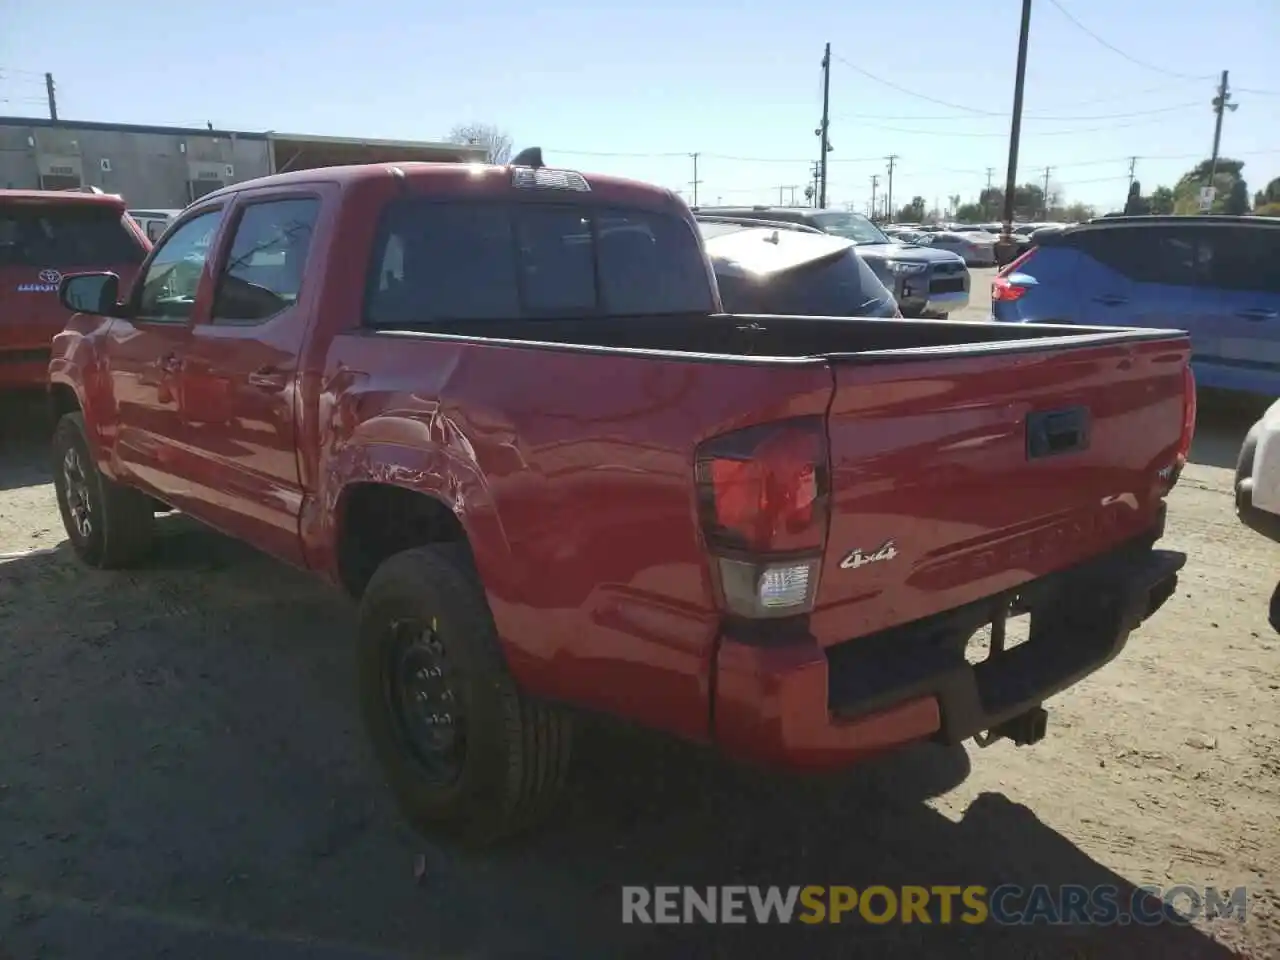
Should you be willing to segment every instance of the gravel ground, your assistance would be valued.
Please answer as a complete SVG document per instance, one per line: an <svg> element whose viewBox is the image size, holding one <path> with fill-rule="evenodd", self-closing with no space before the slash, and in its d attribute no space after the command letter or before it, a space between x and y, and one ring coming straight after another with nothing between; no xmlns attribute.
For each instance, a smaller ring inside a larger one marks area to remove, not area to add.
<svg viewBox="0 0 1280 960"><path fill-rule="evenodd" d="M543 831L509 848L475 855L421 839L400 822L368 756L352 702L351 607L320 584L182 518L167 518L157 556L147 569L109 575L80 568L66 548L44 462L43 427L10 403L0 410L0 555L0 612L0 957L247 958L758 956L979 957L1275 957L1280 949L1280 640L1266 624L1266 602L1280 570L1280 548L1241 528L1232 514L1230 466L1247 423L1244 415L1206 409L1194 460L1172 498L1168 545L1191 555L1179 592L1114 663L1050 703L1049 737L1035 748L922 748L828 779L785 778L731 766L696 748L604 725L585 730L563 815ZM622 884L1084 884L1249 887L1249 919L1157 928L998 927L638 928L619 924Z"/></svg>

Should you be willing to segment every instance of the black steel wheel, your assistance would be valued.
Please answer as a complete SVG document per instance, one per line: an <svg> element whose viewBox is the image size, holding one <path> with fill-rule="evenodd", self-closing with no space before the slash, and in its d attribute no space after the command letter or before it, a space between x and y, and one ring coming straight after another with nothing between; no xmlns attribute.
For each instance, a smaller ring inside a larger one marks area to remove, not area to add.
<svg viewBox="0 0 1280 960"><path fill-rule="evenodd" d="M375 754L403 812L417 826L427 831L441 829L466 842L490 843L527 829L551 811L567 772L572 728L566 711L523 694L509 673L480 581L466 545L450 543L412 548L388 558L374 573L361 599L358 669L362 712Z"/></svg>

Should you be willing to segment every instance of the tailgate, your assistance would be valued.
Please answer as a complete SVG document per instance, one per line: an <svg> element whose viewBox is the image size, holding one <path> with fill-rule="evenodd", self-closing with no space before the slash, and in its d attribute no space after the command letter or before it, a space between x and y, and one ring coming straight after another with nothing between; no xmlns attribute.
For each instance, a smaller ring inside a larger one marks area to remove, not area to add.
<svg viewBox="0 0 1280 960"><path fill-rule="evenodd" d="M831 644L960 606L1090 558L1157 525L1182 438L1188 341L1173 334L1166 338L1116 343L937 356L926 359L868 361L869 357L832 360L835 388L828 424L831 465L831 519L811 629L822 644Z"/></svg>

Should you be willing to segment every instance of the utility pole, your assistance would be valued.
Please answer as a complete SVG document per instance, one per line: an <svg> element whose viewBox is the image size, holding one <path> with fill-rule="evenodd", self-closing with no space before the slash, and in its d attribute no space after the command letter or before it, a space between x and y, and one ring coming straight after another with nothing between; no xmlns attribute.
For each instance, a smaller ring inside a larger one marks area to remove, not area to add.
<svg viewBox="0 0 1280 960"><path fill-rule="evenodd" d="M1131 191L1136 174L1136 168L1137 156L1132 156L1128 159L1130 160L1128 174L1128 185L1126 193L1126 197L1128 196L1128 192Z"/></svg>
<svg viewBox="0 0 1280 960"><path fill-rule="evenodd" d="M820 162L816 161L813 164L810 175L810 189L811 205L815 208L821 208L823 201L822 193L825 189L825 185Z"/></svg>
<svg viewBox="0 0 1280 960"><path fill-rule="evenodd" d="M827 203L828 169L828 155L830 151L829 136L829 97L831 46L829 42L825 45L822 63L823 77L823 101L821 125L819 130L820 142L820 183L817 196L817 206L824 209Z"/></svg>
<svg viewBox="0 0 1280 960"><path fill-rule="evenodd" d="M879 175L871 175L871 201L870 205L871 213L871 217L874 219L877 213L876 201L877 197L877 190L879 182Z"/></svg>
<svg viewBox="0 0 1280 960"><path fill-rule="evenodd" d="M1044 185L1042 193L1045 219L1048 219L1048 211L1050 202L1049 197L1049 181L1052 168L1046 166L1044 173Z"/></svg>
<svg viewBox="0 0 1280 960"><path fill-rule="evenodd" d="M1239 105L1231 102L1228 81L1229 71L1223 69L1217 93L1213 101L1214 111L1216 115L1214 136L1209 175L1208 186L1213 187L1216 175L1216 169L1218 161L1223 118L1225 110L1229 109L1235 111Z"/></svg>
<svg viewBox="0 0 1280 960"><path fill-rule="evenodd" d="M701 181L698 176L698 168L699 152L694 152L690 154L693 164L693 178L689 185L692 187L692 197L693 201L692 206L698 206L698 189Z"/></svg>
<svg viewBox="0 0 1280 960"><path fill-rule="evenodd" d="M984 201L982 205L984 219L991 217L990 208L990 200L992 187L992 183L995 171L993 167L986 168L987 180L986 191L984 195Z"/></svg>
<svg viewBox="0 0 1280 960"><path fill-rule="evenodd" d="M56 97L56 89L54 79L52 73L46 71L45 76L45 81L50 119L54 121L58 120Z"/></svg>
<svg viewBox="0 0 1280 960"><path fill-rule="evenodd" d="M896 161L899 157L896 154L887 156L887 173L886 210L887 218L891 223L894 213L892 200L893 194L893 177Z"/></svg>
<svg viewBox="0 0 1280 960"><path fill-rule="evenodd" d="M1014 95L1003 214L1003 227L996 259L1005 264L1011 258L1015 249L1011 234L1014 209L1018 157L1031 11L1031 0L1022 0L1021 20L1015 78Z"/></svg>

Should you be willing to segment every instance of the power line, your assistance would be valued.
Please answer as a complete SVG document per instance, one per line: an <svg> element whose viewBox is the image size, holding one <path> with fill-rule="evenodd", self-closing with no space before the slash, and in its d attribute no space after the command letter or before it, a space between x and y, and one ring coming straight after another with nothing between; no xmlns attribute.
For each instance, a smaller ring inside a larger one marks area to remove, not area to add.
<svg viewBox="0 0 1280 960"><path fill-rule="evenodd" d="M1087 121L1134 118L1176 112L1201 106L1201 100L1171 106L1123 113L1077 116L1024 116L1023 121L1053 121L1058 122ZM941 121L972 121L976 118L969 116L919 116L846 114L833 118L839 120L906 120L910 122ZM991 119L1006 120L1005 115L991 117Z"/></svg>
<svg viewBox="0 0 1280 960"><path fill-rule="evenodd" d="M878 76L854 64L837 54L832 54L833 58L852 70L888 87L910 96L945 107L979 115L992 116L1004 116L1004 112L979 109L947 101L914 91Z"/></svg>
<svg viewBox="0 0 1280 960"><path fill-rule="evenodd" d="M1008 131L947 131L912 129L880 124L861 123L857 125L870 128L911 135L938 136L980 138L1008 138ZM1102 132L1146 126L1163 121L1162 118L1136 121L1131 123L1111 124L1101 127L1038 131L1026 134L1028 136L1065 136L1097 132Z"/></svg>
<svg viewBox="0 0 1280 960"><path fill-rule="evenodd" d="M1084 25L1062 6L1059 0L1049 0L1050 4L1057 8L1062 15L1076 27L1101 45L1134 64L1154 72L1177 78L1191 80L1208 80L1215 79L1213 75L1196 76L1169 70L1159 67L1136 58L1112 44Z"/></svg>

